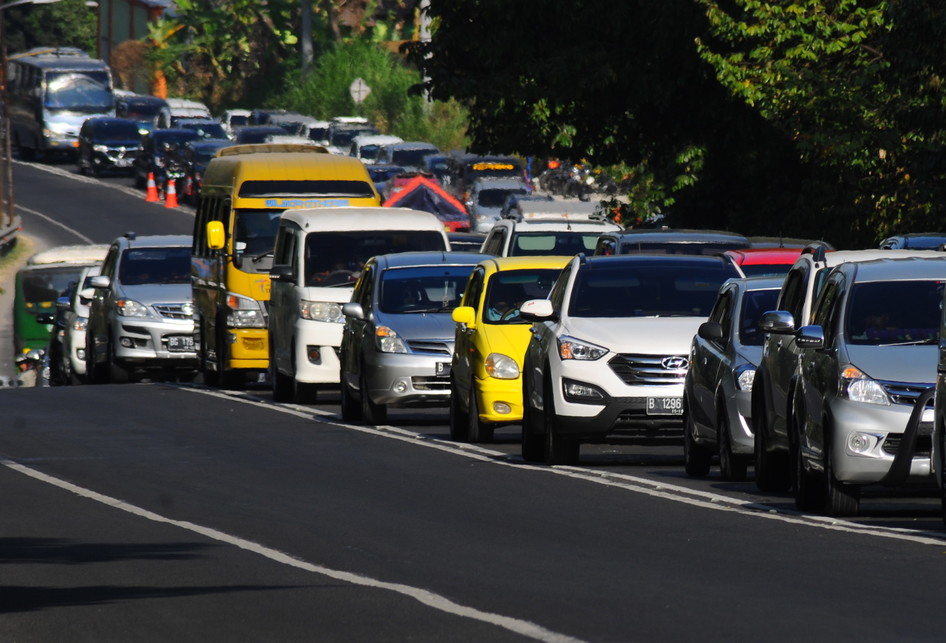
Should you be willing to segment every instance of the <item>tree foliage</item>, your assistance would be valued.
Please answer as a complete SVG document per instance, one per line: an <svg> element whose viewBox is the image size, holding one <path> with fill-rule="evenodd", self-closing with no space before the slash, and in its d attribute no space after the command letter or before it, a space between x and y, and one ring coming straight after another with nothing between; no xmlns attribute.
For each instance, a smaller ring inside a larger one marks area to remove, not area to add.
<svg viewBox="0 0 946 643"><path fill-rule="evenodd" d="M41 46L58 47L76 47L94 55L96 48L96 11L86 5L84 0L61 0L53 4L45 5L24 5L11 8L3 12L5 40L8 52L15 53Z"/></svg>
<svg viewBox="0 0 946 643"><path fill-rule="evenodd" d="M936 0L679 0L610 2L586 0L561 3L458 0L431 4L435 27L432 43L411 48L435 98L455 97L470 108L472 144L478 148L588 159L600 164L622 163L636 180L630 203L643 207L669 206L671 223L736 229L750 234L826 237L840 246L868 245L887 232L942 226L943 144L943 79L946 7Z"/></svg>

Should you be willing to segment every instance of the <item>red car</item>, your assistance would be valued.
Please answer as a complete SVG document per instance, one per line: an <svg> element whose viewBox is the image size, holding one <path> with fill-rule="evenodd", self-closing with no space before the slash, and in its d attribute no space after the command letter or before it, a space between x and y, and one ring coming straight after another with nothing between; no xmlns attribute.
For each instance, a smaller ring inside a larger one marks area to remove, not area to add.
<svg viewBox="0 0 946 643"><path fill-rule="evenodd" d="M722 253L736 268L744 277L763 276L776 276L785 275L789 270L802 251L802 247L773 247L771 248L755 248L736 250L729 250Z"/></svg>

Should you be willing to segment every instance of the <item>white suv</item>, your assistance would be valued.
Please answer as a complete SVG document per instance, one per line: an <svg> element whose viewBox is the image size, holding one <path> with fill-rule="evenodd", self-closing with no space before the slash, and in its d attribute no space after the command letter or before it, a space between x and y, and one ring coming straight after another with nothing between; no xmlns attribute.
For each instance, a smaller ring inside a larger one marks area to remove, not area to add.
<svg viewBox="0 0 946 643"><path fill-rule="evenodd" d="M580 253L593 254L600 235L623 230L620 226L603 218L594 218L580 215L576 218L567 218L567 212L555 212L557 216L539 217L520 220L505 218L496 222L489 232L481 248L481 252L498 256L570 256ZM543 201L540 205L549 205Z"/></svg>
<svg viewBox="0 0 946 643"><path fill-rule="evenodd" d="M529 300L521 306L520 317L536 322L524 359L522 453L525 460L544 460L551 465L577 463L581 441L599 441L615 435L643 438L682 434L683 390L691 341L700 324L706 320L722 283L738 274L733 266L719 257L632 255L590 258L580 253L563 270L546 300Z"/></svg>

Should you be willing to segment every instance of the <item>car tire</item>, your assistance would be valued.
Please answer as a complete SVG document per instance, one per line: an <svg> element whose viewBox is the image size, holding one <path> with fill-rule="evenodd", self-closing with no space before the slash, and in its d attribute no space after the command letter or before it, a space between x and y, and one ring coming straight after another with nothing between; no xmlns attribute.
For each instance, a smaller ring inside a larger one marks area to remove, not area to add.
<svg viewBox="0 0 946 643"><path fill-rule="evenodd" d="M556 429L556 417L554 409L554 400L549 389L544 397L545 409L543 416L544 442L544 458L547 465L577 465L580 451L580 444L578 440L559 435Z"/></svg>
<svg viewBox="0 0 946 643"><path fill-rule="evenodd" d="M801 511L821 513L825 511L826 492L824 481L824 477L805 469L803 457L801 451L801 422L796 410L792 418L792 442L790 452L790 458L793 475L792 485L794 489L796 508Z"/></svg>
<svg viewBox="0 0 946 643"><path fill-rule="evenodd" d="M538 420L538 412L530 405L530 396L524 384L523 391L523 411L521 445L521 451L522 457L525 461L534 462L542 461L544 454L544 446L543 437Z"/></svg>
<svg viewBox="0 0 946 643"><path fill-rule="evenodd" d="M831 435L827 429L824 433L823 459L824 473L824 488L825 492L824 505L825 512L829 515L835 517L846 517L855 516L859 510L859 488L853 485L846 484L838 481L833 474Z"/></svg>
<svg viewBox="0 0 946 643"><path fill-rule="evenodd" d="M97 362L97 353L94 340L87 344L86 356L87 354L87 379L90 384L103 384L107 383L108 367L108 363L102 364Z"/></svg>
<svg viewBox="0 0 946 643"><path fill-rule="evenodd" d="M768 438L767 419L764 408L764 403L761 392L758 396L753 396L753 422L755 434L754 448L755 460L755 477L756 485L761 492L783 492L789 490L791 483L790 468L784 456L769 451L768 444ZM762 382L757 377L753 387L762 386Z"/></svg>
<svg viewBox="0 0 946 643"><path fill-rule="evenodd" d="M368 393L368 385L364 367L362 367L362 372L360 382L361 412L363 423L370 425L377 425L385 423L387 418L387 409L386 405L380 405L373 402Z"/></svg>
<svg viewBox="0 0 946 643"><path fill-rule="evenodd" d="M494 427L490 424L482 421L479 416L479 410L475 390L471 387L469 395L468 430L467 429L468 441L472 443L487 443L493 441Z"/></svg>
<svg viewBox="0 0 946 643"><path fill-rule="evenodd" d="M685 402L684 407L684 468L689 477L706 477L709 473L712 463L712 453L710 449L696 442L695 437L696 427L691 418L688 406Z"/></svg>
<svg viewBox="0 0 946 643"><path fill-rule="evenodd" d="M314 404L317 402L319 389L317 384L300 382L297 380L293 380L294 386L293 398L295 403L300 404Z"/></svg>
<svg viewBox="0 0 946 643"><path fill-rule="evenodd" d="M210 369L210 361L207 356L207 349L208 345L206 339L208 334L205 321L202 317L199 321L199 344L198 357L199 367L204 385L211 387L219 387L219 381L218 373Z"/></svg>
<svg viewBox="0 0 946 643"><path fill-rule="evenodd" d="M284 374L277 368L271 354L270 359L273 401L278 402L290 402L293 398L293 381L291 377Z"/></svg>
<svg viewBox="0 0 946 643"><path fill-rule="evenodd" d="M240 372L228 371L225 366L228 360L226 334L219 329L226 329L225 320L222 315L217 324L216 341L216 366L217 384L221 389L230 390L241 389L244 382L244 374Z"/></svg>
<svg viewBox="0 0 946 643"><path fill-rule="evenodd" d="M358 422L362 419L360 402L353 394L343 375L340 380L340 407L342 419L348 422Z"/></svg>
<svg viewBox="0 0 946 643"><path fill-rule="evenodd" d="M450 436L451 440L458 442L466 442L470 439L468 433L469 427L469 412L464 412L461 407L461 403L458 390L451 378L450 391L449 422Z"/></svg>
<svg viewBox="0 0 946 643"><path fill-rule="evenodd" d="M719 465L722 478L726 481L745 481L747 477L747 472L749 460L746 456L733 453L732 437L726 407L721 405L721 412L717 424L717 436Z"/></svg>

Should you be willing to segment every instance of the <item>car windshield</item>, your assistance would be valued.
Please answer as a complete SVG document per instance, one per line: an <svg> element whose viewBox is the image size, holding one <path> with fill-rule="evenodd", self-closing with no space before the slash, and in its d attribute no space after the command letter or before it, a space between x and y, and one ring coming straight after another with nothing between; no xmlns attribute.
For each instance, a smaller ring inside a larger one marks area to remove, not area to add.
<svg viewBox="0 0 946 643"><path fill-rule="evenodd" d="M447 266L429 266L387 269L382 273L379 296L379 308L382 312L400 314L427 313L446 313L457 307L469 276L474 266Z"/></svg>
<svg viewBox="0 0 946 643"><path fill-rule="evenodd" d="M163 106L160 102L144 102L140 103L134 102L127 103L126 111L127 117L134 119L138 118L145 119L149 119L159 114Z"/></svg>
<svg viewBox="0 0 946 643"><path fill-rule="evenodd" d="M944 282L931 280L870 282L855 284L851 290L845 327L845 335L849 343L859 345L895 345L936 343L938 336L942 313Z"/></svg>
<svg viewBox="0 0 946 643"><path fill-rule="evenodd" d="M181 284L190 283L190 268L191 256L189 247L159 247L137 248L132 247L124 251L118 267L118 276L121 283L127 286L147 284Z"/></svg>
<svg viewBox="0 0 946 643"><path fill-rule="evenodd" d="M46 108L56 110L69 110L89 113L104 112L112 109L114 104L108 73L104 71L99 72L90 71L86 72L46 72L46 94L44 104Z"/></svg>
<svg viewBox="0 0 946 643"><path fill-rule="evenodd" d="M748 291L743 294L739 323L739 341L746 346L763 346L764 335L759 328L759 323L763 313L775 309L779 293L778 289Z"/></svg>
<svg viewBox="0 0 946 643"><path fill-rule="evenodd" d="M272 264L272 254L279 223L279 218L283 211L279 209L236 209L235 214L235 249L237 254L252 257L252 261L243 261L242 266L243 271L262 272L268 272Z"/></svg>
<svg viewBox="0 0 946 643"><path fill-rule="evenodd" d="M622 262L615 265L598 264L580 271L574 283L568 313L574 317L660 317L684 316L707 317L714 304L719 287L726 279L735 276L735 271L722 263L697 266L688 262L675 262L667 264L652 263L632 266Z"/></svg>
<svg viewBox="0 0 946 643"><path fill-rule="evenodd" d="M600 232L581 233L563 230L550 232L517 233L514 237L509 252L509 256L528 256L555 255L570 256L581 253L593 254Z"/></svg>
<svg viewBox="0 0 946 643"><path fill-rule="evenodd" d="M62 295L72 282L76 282L84 266L69 266L64 267L33 269L21 273L21 281L23 297L27 304L27 308L32 308L31 304L36 304L53 302Z"/></svg>
<svg viewBox="0 0 946 643"><path fill-rule="evenodd" d="M418 148L416 149L400 149L392 150L390 160L394 164L411 167L418 167L422 166L424 157L438 150L427 148Z"/></svg>
<svg viewBox="0 0 946 643"><path fill-rule="evenodd" d="M561 271L557 269L536 269L507 270L495 273L489 281L486 294L483 318L487 324L517 324L528 323L519 318L519 308L523 302L532 299L543 299L547 297L551 288Z"/></svg>
<svg viewBox="0 0 946 643"><path fill-rule="evenodd" d="M526 194L526 189L496 188L489 188L478 191L476 200L478 205L482 207L493 208L501 208L509 194Z"/></svg>
<svg viewBox="0 0 946 643"><path fill-rule="evenodd" d="M137 124L131 121L117 120L112 121L95 123L94 129L96 141L137 141L140 137Z"/></svg>
<svg viewBox="0 0 946 643"><path fill-rule="evenodd" d="M360 272L367 260L374 256L396 252L419 251L442 251L446 249L442 232L431 230L363 230L359 231L322 231L309 233L306 238L305 257L305 269L306 285L313 286L350 285Z"/></svg>

